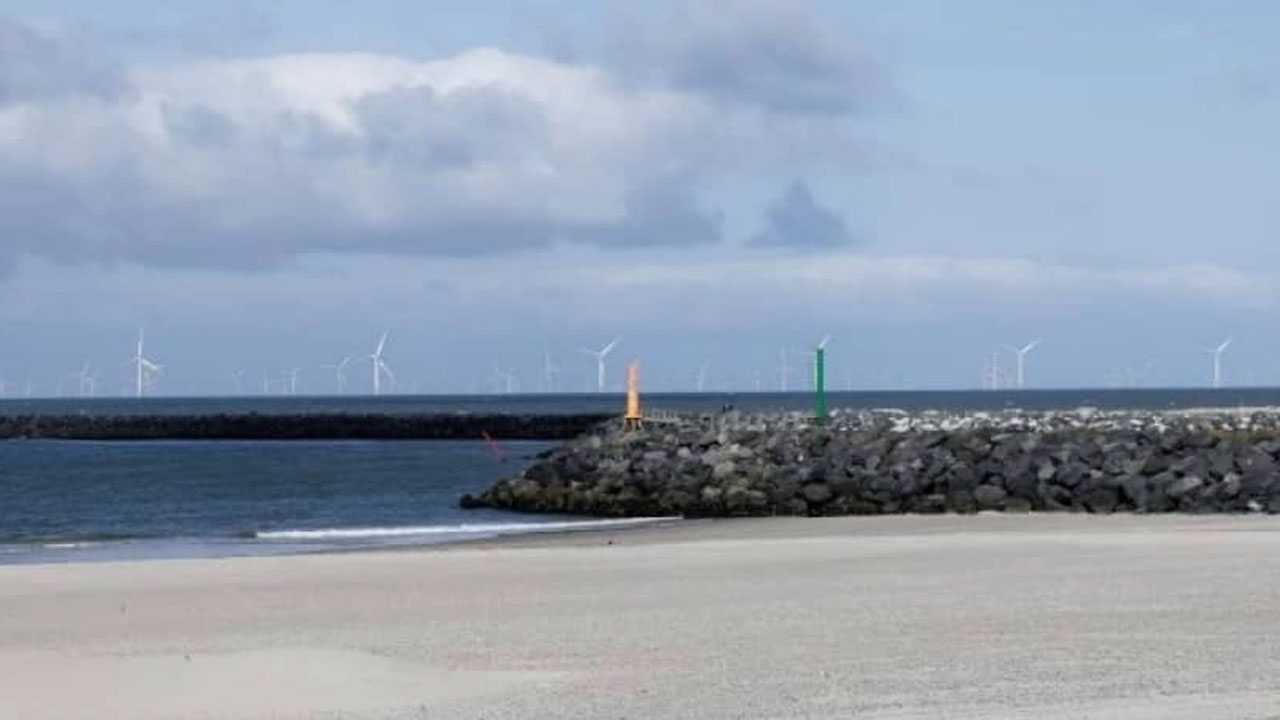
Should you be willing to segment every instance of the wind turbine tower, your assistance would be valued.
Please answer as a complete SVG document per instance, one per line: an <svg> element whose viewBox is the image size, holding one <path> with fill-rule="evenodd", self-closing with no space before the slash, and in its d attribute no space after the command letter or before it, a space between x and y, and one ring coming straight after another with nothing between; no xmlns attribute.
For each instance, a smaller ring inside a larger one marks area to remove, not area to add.
<svg viewBox="0 0 1280 720"><path fill-rule="evenodd" d="M335 374L336 387L338 395L344 395L347 387L347 377L346 370L351 361L351 357L344 357L339 363L322 366L322 369L332 370Z"/></svg>
<svg viewBox="0 0 1280 720"><path fill-rule="evenodd" d="M560 368L555 365L549 350L544 352L543 379L545 393L554 393L556 385L555 378L560 372Z"/></svg>
<svg viewBox="0 0 1280 720"><path fill-rule="evenodd" d="M299 377L302 369L296 367L284 372L285 385L290 396L296 396L298 392Z"/></svg>
<svg viewBox="0 0 1280 720"><path fill-rule="evenodd" d="M498 383L499 392L505 394L511 394L515 393L518 382L513 370L499 367L495 364L493 371Z"/></svg>
<svg viewBox="0 0 1280 720"><path fill-rule="evenodd" d="M136 375L135 382L135 397L140 399L144 397L146 389L154 380L155 375L162 371L162 366L155 363L147 358L144 351L144 333L140 329L137 343L135 356L132 360L135 366Z"/></svg>
<svg viewBox="0 0 1280 720"><path fill-rule="evenodd" d="M372 368L372 382L373 394L377 396L382 394L382 380L384 376L394 385L394 375L386 363L383 358L385 347L390 333L384 332L380 340L374 353L367 357L371 360Z"/></svg>
<svg viewBox="0 0 1280 720"><path fill-rule="evenodd" d="M90 365L86 363L78 374L79 392L79 397L89 397L91 398L96 396L96 376Z"/></svg>
<svg viewBox="0 0 1280 720"><path fill-rule="evenodd" d="M705 390L709 370L710 366L710 362L703 362L699 367L697 375L696 388L698 393L703 393Z"/></svg>
<svg viewBox="0 0 1280 720"><path fill-rule="evenodd" d="M1000 359L1001 356L999 350L992 352L988 359L984 363L982 369L982 388L988 390L997 391L1001 389L1004 382L1004 375Z"/></svg>
<svg viewBox="0 0 1280 720"><path fill-rule="evenodd" d="M1222 362L1223 356L1226 351L1233 343L1235 339L1231 338L1221 343L1217 346L1206 351L1213 355L1212 386L1215 389L1221 389L1223 385L1223 367Z"/></svg>
<svg viewBox="0 0 1280 720"><path fill-rule="evenodd" d="M780 391L784 393L788 392L788 382L789 376L796 370L789 365L787 352L785 347L781 347L779 355L780 360L779 369L779 385Z"/></svg>
<svg viewBox="0 0 1280 720"><path fill-rule="evenodd" d="M608 356L615 348L619 342L620 338L616 338L599 350L581 349L583 353L595 357L597 361L597 393L604 393L606 385L606 361Z"/></svg>
<svg viewBox="0 0 1280 720"><path fill-rule="evenodd" d="M1035 349L1042 341L1038 339L1019 348L1007 345L1006 344L1005 348L1016 355L1016 385L1017 389L1026 389L1026 383L1025 368L1027 355Z"/></svg>

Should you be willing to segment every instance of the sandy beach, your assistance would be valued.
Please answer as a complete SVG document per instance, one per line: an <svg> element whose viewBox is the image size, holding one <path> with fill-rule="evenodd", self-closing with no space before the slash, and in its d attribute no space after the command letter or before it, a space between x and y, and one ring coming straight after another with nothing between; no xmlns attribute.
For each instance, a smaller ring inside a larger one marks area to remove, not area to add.
<svg viewBox="0 0 1280 720"><path fill-rule="evenodd" d="M16 718L885 718L1275 718L1280 712L1280 520L1266 517L987 516L903 517L692 522L637 530L572 534L432 549L266 558L0 567L0 716Z"/></svg>

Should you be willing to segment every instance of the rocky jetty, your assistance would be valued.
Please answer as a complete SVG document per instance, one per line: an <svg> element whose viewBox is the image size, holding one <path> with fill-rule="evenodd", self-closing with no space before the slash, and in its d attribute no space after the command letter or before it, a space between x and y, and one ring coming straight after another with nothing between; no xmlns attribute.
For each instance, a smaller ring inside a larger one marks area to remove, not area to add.
<svg viewBox="0 0 1280 720"><path fill-rule="evenodd" d="M542 456L519 476L505 479L478 496L462 497L462 506L601 516L718 516L825 515L1010 511L1142 512L1280 512L1280 411L1188 411L1164 413L1106 412L1084 409L1051 413L904 413L892 411L838 412L823 424L799 415L747 415L734 413L686 418L629 432L612 421Z"/></svg>
<svg viewBox="0 0 1280 720"><path fill-rule="evenodd" d="M0 416L0 439L141 440L329 440L340 439L385 440L453 439L476 440L486 435L495 439L564 440L579 436L606 421L609 416L597 414L364 414L346 413L268 414L247 413L243 414L81 415L53 415L33 414Z"/></svg>

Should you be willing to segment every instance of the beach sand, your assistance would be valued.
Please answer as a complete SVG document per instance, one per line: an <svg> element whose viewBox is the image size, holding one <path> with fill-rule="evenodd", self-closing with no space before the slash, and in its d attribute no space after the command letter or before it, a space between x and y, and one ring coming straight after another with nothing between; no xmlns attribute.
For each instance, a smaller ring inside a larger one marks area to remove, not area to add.
<svg viewBox="0 0 1280 720"><path fill-rule="evenodd" d="M428 549L267 558L0 567L0 718L748 718L1276 718L1280 711L1280 519L1261 517L984 516L691 521L636 530L583 533Z"/></svg>

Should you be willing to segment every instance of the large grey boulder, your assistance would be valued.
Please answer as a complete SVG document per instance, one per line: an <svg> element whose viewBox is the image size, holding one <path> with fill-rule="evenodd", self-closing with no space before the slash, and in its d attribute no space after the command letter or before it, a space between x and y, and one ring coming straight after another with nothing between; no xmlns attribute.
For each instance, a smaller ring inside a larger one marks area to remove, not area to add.
<svg viewBox="0 0 1280 720"><path fill-rule="evenodd" d="M979 509L984 510L1000 509L1003 505L1008 495L1008 493L1001 487L994 485L984 484L978 486L973 493L973 497Z"/></svg>

